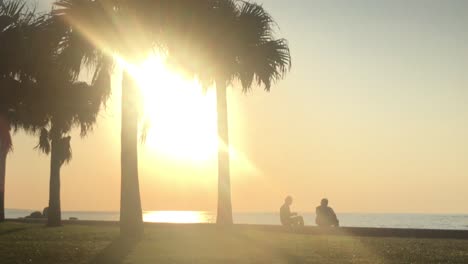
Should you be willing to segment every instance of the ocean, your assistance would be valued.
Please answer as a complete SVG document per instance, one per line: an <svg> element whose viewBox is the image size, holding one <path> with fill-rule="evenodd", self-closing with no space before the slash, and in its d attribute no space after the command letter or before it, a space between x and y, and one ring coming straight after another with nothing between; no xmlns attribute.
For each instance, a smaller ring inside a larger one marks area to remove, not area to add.
<svg viewBox="0 0 468 264"><path fill-rule="evenodd" d="M340 226L356 227L406 228L429 229L458 230L468 230L468 215L458 214L380 214L358 213L343 213L337 214L340 221ZM216 216L214 212L194 211L144 211L143 218L145 222L174 223L215 223ZM276 225L280 225L278 213L270 212L249 212L247 213L234 213L234 222L240 224L253 224ZM64 211L62 214L62 219L68 219L73 216L81 220L119 221L119 212L97 212L75 211ZM6 218L15 219L29 215L34 210L6 209ZM315 213L302 213L306 225L315 225Z"/></svg>

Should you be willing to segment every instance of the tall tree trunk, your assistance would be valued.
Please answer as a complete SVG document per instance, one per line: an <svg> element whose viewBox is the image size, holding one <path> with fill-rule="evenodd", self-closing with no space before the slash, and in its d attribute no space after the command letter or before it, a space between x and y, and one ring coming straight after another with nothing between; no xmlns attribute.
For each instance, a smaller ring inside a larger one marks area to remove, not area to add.
<svg viewBox="0 0 468 264"><path fill-rule="evenodd" d="M216 84L217 94L217 111L218 133L218 196L217 219L217 224L224 225L229 225L233 224L231 197L230 174L229 146L228 127L227 97L227 91L226 82L217 80Z"/></svg>
<svg viewBox="0 0 468 264"><path fill-rule="evenodd" d="M5 186L6 168L6 164L7 152L3 151L2 150L2 143L0 139L0 222L3 222L5 219Z"/></svg>
<svg viewBox="0 0 468 264"><path fill-rule="evenodd" d="M50 173L49 196L49 202L48 215L47 226L54 227L61 225L61 216L60 193L60 171L62 164L59 150L63 147L59 145L64 143L58 136L53 136L51 144L51 154Z"/></svg>
<svg viewBox="0 0 468 264"><path fill-rule="evenodd" d="M11 143L10 125L6 118L2 115L0 115L0 222L5 221L5 188L6 166L6 162L7 156L11 148L12 142Z"/></svg>
<svg viewBox="0 0 468 264"><path fill-rule="evenodd" d="M143 232L143 224L138 175L138 159L137 146L138 142L137 138L138 128L138 117L137 86L131 75L124 70L122 86L122 112L121 135L121 196L120 219L120 231L122 236L139 237Z"/></svg>

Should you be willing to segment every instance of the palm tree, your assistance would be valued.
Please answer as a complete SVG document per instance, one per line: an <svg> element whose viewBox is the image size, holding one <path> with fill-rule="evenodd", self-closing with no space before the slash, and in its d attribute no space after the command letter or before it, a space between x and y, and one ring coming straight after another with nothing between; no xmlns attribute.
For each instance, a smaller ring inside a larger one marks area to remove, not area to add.
<svg viewBox="0 0 468 264"><path fill-rule="evenodd" d="M35 147L46 154L50 154L50 178L49 191L48 226L61 226L60 179L60 171L62 166L70 161L72 157L70 132L76 127L80 129L82 137L86 136L95 123L102 104L107 100L109 94L110 78L109 72L100 67L96 67L94 77L90 83L75 81L73 77L67 74L59 63L61 53L54 59L50 57L42 62L43 67L37 70L34 81L29 84L27 106L21 114L22 122L21 128L39 135L39 144Z"/></svg>
<svg viewBox="0 0 468 264"><path fill-rule="evenodd" d="M263 86L266 91L270 91L272 83L282 79L291 66L291 57L286 39L277 39L274 34L275 22L262 6L249 2L230 0L217 1L214 18L218 22L212 36L217 40L215 45L208 54L209 61L217 67L213 72L216 85L218 121L218 135L219 139L218 152L218 195L217 224L233 224L231 197L229 154L228 117L227 106L227 86L235 80L241 81L243 93L249 91L254 85Z"/></svg>
<svg viewBox="0 0 468 264"><path fill-rule="evenodd" d="M64 163L70 162L71 158L70 131L75 127L79 127L81 132L82 137L86 136L97 120L98 113L110 94L112 63L110 57L105 54L97 55L99 63L95 65L88 64L88 69L94 69L94 74L90 83L81 82L77 81L77 75L71 74L66 74L70 66L65 62L68 58L63 59L63 57L70 56L65 52L68 51L65 47L62 53L58 54L55 68L49 68L45 76L50 75L42 80L44 85L49 88L47 97L43 99L48 99L50 95L56 96L49 104L47 111L47 128L43 126L40 134L39 148L47 154L50 148L51 160L51 167L48 221L48 226L55 226L60 224L60 169Z"/></svg>
<svg viewBox="0 0 468 264"><path fill-rule="evenodd" d="M165 45L170 61L189 73L198 76L206 88L212 83L216 83L218 122L218 195L217 224L233 224L232 213L229 159L228 115L227 110L227 86L236 80L242 84L243 92L249 91L254 85L263 86L265 90L269 91L273 83L283 78L291 66L291 58L287 40L275 37L275 22L262 6L245 1L231 0L185 1L181 0L171 8L163 9L165 13L152 16L142 15L143 18L150 17L156 17L171 22L163 26L164 30L158 36ZM176 17L183 14L184 18L174 21L165 16ZM142 8L139 13L152 12L152 8ZM152 25L151 21L144 24Z"/></svg>
<svg viewBox="0 0 468 264"><path fill-rule="evenodd" d="M12 143L10 131L12 126L18 125L21 121L18 117L18 113L21 107L24 107L23 95L20 91L21 83L19 79L22 75L27 75L22 67L22 62L24 62L28 51L25 47L28 40L28 33L37 29L43 21L43 17L37 15L32 11L27 9L24 1L20 0L0 1L0 59L0 99L0 221L3 221L5 216L4 211L4 198L7 154L12 150Z"/></svg>
<svg viewBox="0 0 468 264"><path fill-rule="evenodd" d="M59 226L61 222L60 189L60 171L62 166L70 161L72 157L70 131L75 127L79 127L81 131L81 136L85 136L92 127L95 122L101 104L107 96L106 88L108 84L104 85L102 90L95 82L92 86L82 82L69 82L67 83L62 83L51 91L56 97L52 99L44 98L51 95L44 92L44 97L40 98L49 104L38 106L44 108L44 122L40 131L39 144L36 146L43 152L51 155L50 162L50 178L49 195L48 226Z"/></svg>
<svg viewBox="0 0 468 264"><path fill-rule="evenodd" d="M15 129L23 129L39 136L40 140L37 148L47 154L51 154L48 224L50 226L57 226L61 224L60 192L60 170L63 164L71 160L70 131L75 127L80 127L82 137L90 130L95 122L102 103L106 100L110 92L110 64L105 56L100 54L94 55L100 57L100 63L89 68L95 72L89 84L77 81L77 75L74 71L73 65L68 64L67 58L72 55L62 38L67 29L57 17L49 15L45 15L38 18L34 28L20 28L26 41L22 42L23 53L14 59L18 69L12 76L17 85L14 95L18 96L19 100L9 100L17 103L14 114L11 119Z"/></svg>
<svg viewBox="0 0 468 264"><path fill-rule="evenodd" d="M275 37L275 30L276 24L271 16L260 5L244 1L232 0L221 0L193 1L179 1L179 9L169 9L173 12L165 12L173 18L185 13L185 19L174 22L160 14L164 21L172 21L164 29L163 34L158 35L163 41L170 57L169 61L192 74L198 75L205 87L212 83L216 83L218 122L218 195L217 224L233 224L232 214L229 159L228 117L227 108L227 87L236 80L242 84L243 92L251 90L254 85L263 86L266 91L270 91L271 85L275 82L283 78L291 66L291 58L288 44L285 39ZM149 7L146 12L154 10ZM141 13L145 12L142 8Z"/></svg>

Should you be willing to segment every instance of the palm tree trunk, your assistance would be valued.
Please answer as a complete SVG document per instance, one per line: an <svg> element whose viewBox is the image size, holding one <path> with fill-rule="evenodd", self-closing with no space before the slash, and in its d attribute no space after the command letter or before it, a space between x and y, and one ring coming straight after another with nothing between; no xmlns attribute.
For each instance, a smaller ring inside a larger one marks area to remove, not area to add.
<svg viewBox="0 0 468 264"><path fill-rule="evenodd" d="M131 75L124 70L122 86L122 112L121 135L121 197L120 220L120 231L122 236L139 237L143 232L143 227L142 212L140 196L138 174L138 161L137 144L138 122L137 87Z"/></svg>
<svg viewBox="0 0 468 264"><path fill-rule="evenodd" d="M5 185L6 167L6 163L7 153L4 151L2 151L2 143L0 139L0 222L3 222L5 219Z"/></svg>
<svg viewBox="0 0 468 264"><path fill-rule="evenodd" d="M9 123L2 114L0 117L0 222L5 221L5 188L6 166L6 159L11 147L11 140L10 127Z"/></svg>
<svg viewBox="0 0 468 264"><path fill-rule="evenodd" d="M233 224L231 197L229 151L228 123L227 100L227 91L226 82L217 80L216 84L217 90L217 104L218 126L218 197L217 220L217 224L225 225L229 225Z"/></svg>
<svg viewBox="0 0 468 264"><path fill-rule="evenodd" d="M58 145L63 143L57 136L53 136L51 143L51 162L50 173L49 196L49 202L48 217L47 226L54 227L61 225L61 213L60 190L60 170L62 166L59 150L62 147Z"/></svg>

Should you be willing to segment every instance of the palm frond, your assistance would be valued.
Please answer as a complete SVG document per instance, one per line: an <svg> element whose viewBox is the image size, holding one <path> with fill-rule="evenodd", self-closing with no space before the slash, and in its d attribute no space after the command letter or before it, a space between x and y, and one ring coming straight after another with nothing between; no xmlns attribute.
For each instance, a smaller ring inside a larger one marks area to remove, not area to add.
<svg viewBox="0 0 468 264"><path fill-rule="evenodd" d="M0 152L3 153L7 153L11 151L12 151L12 140L10 130L10 126L6 118L2 116L0 116Z"/></svg>
<svg viewBox="0 0 468 264"><path fill-rule="evenodd" d="M284 39L276 39L274 35L274 28L277 26L273 19L265 10L261 5L247 2L243 2L238 20L238 27L235 33L238 37L235 49L237 55L233 75L240 80L244 93L250 90L254 82L259 86L263 86L266 91L270 90L272 83L284 78L285 74L291 69L291 57L288 42Z"/></svg>
<svg viewBox="0 0 468 264"><path fill-rule="evenodd" d="M35 149L37 149L41 151L47 155L50 153L51 149L51 147L49 137L49 132L47 129L43 128L40 131L40 133L38 145L36 145Z"/></svg>
<svg viewBox="0 0 468 264"><path fill-rule="evenodd" d="M4 1L0 2L0 15L4 15L12 18L12 20L18 21L24 12L26 8L26 2L22 0L6 0L8 1Z"/></svg>
<svg viewBox="0 0 468 264"><path fill-rule="evenodd" d="M99 64L96 66L91 83L95 91L98 95L98 98L103 104L105 108L106 103L109 98L111 94L111 75L113 71L114 67L114 63L113 59L106 55L101 55L101 58L99 60Z"/></svg>
<svg viewBox="0 0 468 264"><path fill-rule="evenodd" d="M56 23L62 24L65 29L63 33L63 38L60 43L59 52L59 63L63 69L68 70L75 80L78 76L83 66L96 66L99 62L100 57L102 53L100 51L108 49L107 52L112 52L112 48L118 44L118 33L115 28L113 23L114 9L107 3L112 1L74 0L59 0L54 3L55 8L53 13Z"/></svg>
<svg viewBox="0 0 468 264"><path fill-rule="evenodd" d="M246 39L245 41L250 42L266 41L270 40L273 36L273 26L276 25L272 17L266 11L262 6L254 3L247 2L243 2L240 8L240 12L238 17L238 21L241 32L240 37Z"/></svg>
<svg viewBox="0 0 468 264"><path fill-rule="evenodd" d="M279 39L266 42L256 48L257 52L252 61L255 66L255 73L258 85L264 84L265 90L269 91L271 87L271 84L283 78L287 72L291 67L291 57L289 48L286 40L282 39Z"/></svg>
<svg viewBox="0 0 468 264"><path fill-rule="evenodd" d="M71 141L71 137L70 136L66 136L59 139L58 138L57 145L57 156L58 154L60 164L68 163L71 161L72 157Z"/></svg>

